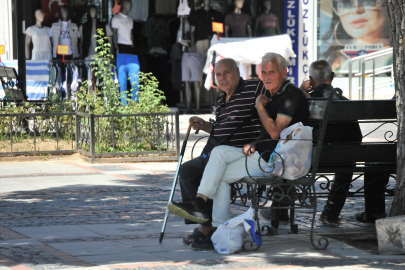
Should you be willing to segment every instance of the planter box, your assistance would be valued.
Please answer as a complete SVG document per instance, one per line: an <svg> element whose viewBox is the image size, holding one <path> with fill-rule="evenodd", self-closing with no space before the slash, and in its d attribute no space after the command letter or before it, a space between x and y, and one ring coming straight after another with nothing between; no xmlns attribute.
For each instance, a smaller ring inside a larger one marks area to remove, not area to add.
<svg viewBox="0 0 405 270"><path fill-rule="evenodd" d="M378 241L379 251L380 255L392 255L405 254L405 216L397 216L393 217L379 219L376 222L376 226Z"/></svg>

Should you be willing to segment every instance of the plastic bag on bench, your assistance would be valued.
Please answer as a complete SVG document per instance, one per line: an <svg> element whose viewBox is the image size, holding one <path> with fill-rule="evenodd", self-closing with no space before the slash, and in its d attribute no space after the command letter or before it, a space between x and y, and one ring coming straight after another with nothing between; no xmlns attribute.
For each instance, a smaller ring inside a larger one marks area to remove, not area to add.
<svg viewBox="0 0 405 270"><path fill-rule="evenodd" d="M311 166L312 154L312 127L306 126L299 122L283 130L280 135L280 140L270 157L268 164L265 169L265 175L271 177L279 177L282 173L283 169L282 160L284 161L284 173L282 177L285 179L292 180L305 176L308 172ZM281 155L282 161L280 158Z"/></svg>
<svg viewBox="0 0 405 270"><path fill-rule="evenodd" d="M254 212L253 208L249 208L245 213L229 220L223 224L219 226L212 236L211 239L217 252L221 254L231 254L239 251L242 247L244 239L247 237L249 231L254 234L252 237L256 244L260 246L262 244L260 238L255 235L255 231L253 218Z"/></svg>

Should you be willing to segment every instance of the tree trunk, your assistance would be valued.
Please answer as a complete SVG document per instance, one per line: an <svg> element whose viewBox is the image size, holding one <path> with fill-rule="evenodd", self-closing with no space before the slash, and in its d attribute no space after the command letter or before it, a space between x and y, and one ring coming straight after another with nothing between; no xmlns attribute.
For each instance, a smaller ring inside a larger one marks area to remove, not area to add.
<svg viewBox="0 0 405 270"><path fill-rule="evenodd" d="M404 68L405 60L405 0L386 0L388 15L390 19L391 27L391 34L393 49L394 69L396 96L396 100L398 123L398 131L397 136L398 140L397 145L397 165L396 190L394 199L389 216L405 215L405 132L404 128L405 112L405 66Z"/></svg>

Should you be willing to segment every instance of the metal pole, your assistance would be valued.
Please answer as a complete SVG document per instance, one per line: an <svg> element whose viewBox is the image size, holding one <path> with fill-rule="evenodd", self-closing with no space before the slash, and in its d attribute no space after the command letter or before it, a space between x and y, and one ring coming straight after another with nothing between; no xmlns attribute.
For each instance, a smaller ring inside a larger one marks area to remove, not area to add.
<svg viewBox="0 0 405 270"><path fill-rule="evenodd" d="M374 101L375 91L375 58L373 58L373 87L372 98Z"/></svg>
<svg viewBox="0 0 405 270"><path fill-rule="evenodd" d="M349 67L349 99L352 100L352 64L354 63L350 62Z"/></svg>
<svg viewBox="0 0 405 270"><path fill-rule="evenodd" d="M25 29L23 29L25 24L24 13L25 8L24 7L25 5L24 0L16 0L16 5L14 8L16 9L17 25L17 36L18 58L18 77L19 85L25 98L27 98L26 91L26 66L25 45L25 37L24 33Z"/></svg>
<svg viewBox="0 0 405 270"><path fill-rule="evenodd" d="M181 155L180 154L180 142L179 125L179 113L180 112L176 111L176 117L175 115L176 124L175 122L176 128L175 132L176 136L176 144L177 156Z"/></svg>
<svg viewBox="0 0 405 270"><path fill-rule="evenodd" d="M95 128L94 113L90 114L90 143L91 159L91 163L93 164L95 160Z"/></svg>
<svg viewBox="0 0 405 270"><path fill-rule="evenodd" d="M361 99L364 100L365 100L365 63L364 59L361 60L362 72L362 92Z"/></svg>
<svg viewBox="0 0 405 270"><path fill-rule="evenodd" d="M75 136L76 142L76 149L79 149L79 145L80 123L80 119L78 115L77 114L76 112L75 116L75 120L76 132Z"/></svg>

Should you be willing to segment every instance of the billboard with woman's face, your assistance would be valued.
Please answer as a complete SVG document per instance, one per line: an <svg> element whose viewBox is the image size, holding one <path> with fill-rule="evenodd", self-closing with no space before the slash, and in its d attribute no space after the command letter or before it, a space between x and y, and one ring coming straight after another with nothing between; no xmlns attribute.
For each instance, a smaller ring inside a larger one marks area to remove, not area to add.
<svg viewBox="0 0 405 270"><path fill-rule="evenodd" d="M324 59L330 62L334 71L338 73L347 73L349 60L354 57L384 49L391 47L390 38L390 25L386 7L383 0L318 0L318 21L319 25L318 42L318 59ZM386 59L379 59L375 67L388 65L391 60L388 56Z"/></svg>

